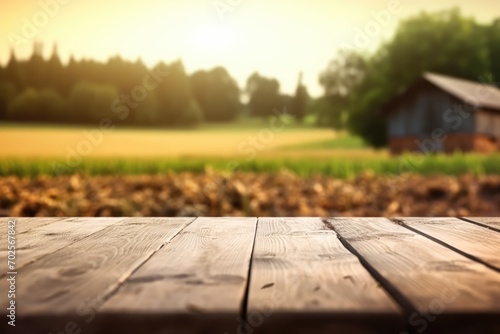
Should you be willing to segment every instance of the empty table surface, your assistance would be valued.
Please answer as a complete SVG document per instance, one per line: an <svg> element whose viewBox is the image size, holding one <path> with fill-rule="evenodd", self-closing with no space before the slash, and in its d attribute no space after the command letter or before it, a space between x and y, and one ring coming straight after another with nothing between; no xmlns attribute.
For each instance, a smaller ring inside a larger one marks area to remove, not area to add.
<svg viewBox="0 0 500 334"><path fill-rule="evenodd" d="M1 218L0 243L0 309L4 310L1 323L2 333L138 333L218 333L223 334L256 333L500 333L500 218L193 218Z"/></svg>

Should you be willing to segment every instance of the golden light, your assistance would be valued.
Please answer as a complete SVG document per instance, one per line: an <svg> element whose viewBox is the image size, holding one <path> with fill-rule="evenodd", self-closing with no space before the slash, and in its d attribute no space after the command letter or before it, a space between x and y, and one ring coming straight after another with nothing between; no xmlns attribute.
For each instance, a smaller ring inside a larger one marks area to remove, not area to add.
<svg viewBox="0 0 500 334"><path fill-rule="evenodd" d="M234 31L224 24L206 23L194 27L188 37L188 44L192 49L204 52L221 51L222 49L226 49L230 47L231 43L234 39Z"/></svg>

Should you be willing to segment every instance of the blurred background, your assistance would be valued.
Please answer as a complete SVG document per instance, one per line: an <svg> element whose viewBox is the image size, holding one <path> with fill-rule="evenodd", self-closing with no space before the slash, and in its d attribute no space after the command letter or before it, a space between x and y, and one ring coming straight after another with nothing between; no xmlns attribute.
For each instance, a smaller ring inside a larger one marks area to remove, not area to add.
<svg viewBox="0 0 500 334"><path fill-rule="evenodd" d="M118 1L23 0L1 4L0 51L0 216L435 216L500 216L500 10L495 0L392 1L323 1L262 0Z"/></svg>

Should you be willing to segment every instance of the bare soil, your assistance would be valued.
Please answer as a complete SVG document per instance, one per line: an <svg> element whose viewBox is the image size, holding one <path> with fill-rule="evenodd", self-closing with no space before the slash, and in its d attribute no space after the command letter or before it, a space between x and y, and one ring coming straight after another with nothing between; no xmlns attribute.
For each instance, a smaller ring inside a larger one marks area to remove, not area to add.
<svg viewBox="0 0 500 334"><path fill-rule="evenodd" d="M275 174L237 173L226 175L208 171L201 174L189 173L135 176L98 176L76 175L57 177L40 176L34 178L0 177L0 215L13 217L36 216L276 216L500 216L500 176L434 176L406 175L394 177L386 177L364 174L352 180L341 180L321 176L305 178L286 172Z"/></svg>

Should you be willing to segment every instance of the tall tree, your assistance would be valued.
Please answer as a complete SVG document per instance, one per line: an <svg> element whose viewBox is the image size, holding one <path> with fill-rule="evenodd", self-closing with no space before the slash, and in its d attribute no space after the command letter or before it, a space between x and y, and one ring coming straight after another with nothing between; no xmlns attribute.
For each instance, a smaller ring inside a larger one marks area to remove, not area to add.
<svg viewBox="0 0 500 334"><path fill-rule="evenodd" d="M301 123L306 114L309 97L306 87L302 83L302 72L299 75L298 83L295 94L290 102L290 114L294 116L297 120Z"/></svg>
<svg viewBox="0 0 500 334"><path fill-rule="evenodd" d="M21 67L15 55L14 50L11 50L11 55L4 72L4 76L5 80L12 83L18 91L24 90L25 84L21 71Z"/></svg>
<svg viewBox="0 0 500 334"><path fill-rule="evenodd" d="M202 116L199 106L195 103L189 78L186 73L182 62L179 60L168 66L162 63L158 64L155 70L159 75L163 76L162 81L156 90L159 104L159 123L168 126L179 125L185 126L192 122L199 122Z"/></svg>
<svg viewBox="0 0 500 334"><path fill-rule="evenodd" d="M6 119L7 118L8 108L9 104L14 100L17 94L17 90L14 84L11 82L4 80L0 80L0 120Z"/></svg>
<svg viewBox="0 0 500 334"><path fill-rule="evenodd" d="M43 46L41 42L34 42L33 47L33 52L29 60L25 65L24 69L25 73L23 72L27 87L32 87L38 89L42 88L46 84L47 74L47 65L43 57Z"/></svg>
<svg viewBox="0 0 500 334"><path fill-rule="evenodd" d="M52 54L47 63L46 68L47 74L46 85L56 90L60 95L64 94L65 90L63 83L64 71L63 66L59 57L57 50L57 44L54 44L53 50Z"/></svg>
<svg viewBox="0 0 500 334"><path fill-rule="evenodd" d="M493 79L500 88L500 18L497 18L489 28L488 26L489 32L489 36L490 58L491 68L493 76Z"/></svg>
<svg viewBox="0 0 500 334"><path fill-rule="evenodd" d="M260 76L257 72L248 77L246 90L250 97L249 104L251 116L267 117L271 115L274 109L281 109L283 100L280 94L279 83L276 79L271 79Z"/></svg>
<svg viewBox="0 0 500 334"><path fill-rule="evenodd" d="M320 83L323 87L325 100L316 101L315 108L317 112L317 118L323 127L329 125L336 129L340 129L344 127L343 120L345 115L348 111L351 96L355 89L357 88L364 78L367 66L365 57L359 53L345 50L341 50L337 54L336 58L331 61L328 66L320 75Z"/></svg>
<svg viewBox="0 0 500 334"><path fill-rule="evenodd" d="M217 67L209 71L196 71L191 77L191 81L194 95L204 114L205 120L216 122L233 120L237 117L241 107L239 98L240 92L235 80L231 78L227 70L221 67Z"/></svg>

